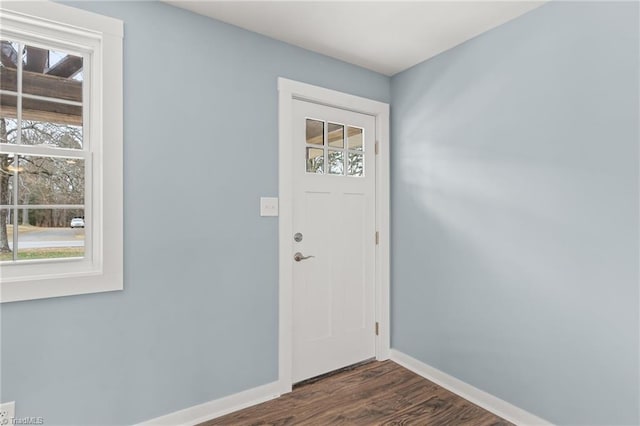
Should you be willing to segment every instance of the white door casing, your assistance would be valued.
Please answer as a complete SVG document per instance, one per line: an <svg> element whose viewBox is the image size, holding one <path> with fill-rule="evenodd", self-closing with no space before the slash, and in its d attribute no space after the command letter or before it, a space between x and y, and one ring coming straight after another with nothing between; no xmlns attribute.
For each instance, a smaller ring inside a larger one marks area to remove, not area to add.
<svg viewBox="0 0 640 426"><path fill-rule="evenodd" d="M280 78L278 82L279 96L279 332L279 381L281 393L289 392L293 382L321 373L335 365L365 359L373 355L379 360L388 359L389 355L389 155L388 135L389 109L388 104ZM365 129L365 160L365 178L323 175L306 175L309 179L299 180L296 174L305 170L305 140L294 141L294 131L304 131L304 120L309 116L330 122L348 124ZM330 253L327 229L343 228L338 238L352 242L351 247L341 242L336 253ZM339 269L351 284L343 288L320 286L322 282L329 282ZM345 253L362 243L361 270L344 261L354 261ZM362 310L340 306L341 300L352 300L359 292L361 296ZM294 349L297 357L305 353L313 355L310 365L301 367L294 363ZM296 103L305 107L302 127L294 128ZM315 308L316 320L306 324L293 319ZM308 296L316 299L314 305L294 305L294 297L304 299ZM334 349L322 351L318 337L328 338ZM334 348L343 347L343 343L359 339L361 343L337 353ZM295 263L293 256L297 252L317 257ZM299 345L294 345L294 335L316 336ZM294 230L296 226L306 228L309 219L319 225L314 228ZM297 232L303 232L303 240L297 244L292 237ZM346 186L340 190L331 189L339 181L346 181ZM359 221L347 211L363 211ZM298 283L303 276L303 288L294 288L294 275ZM322 214L333 203L338 206L330 209L333 213ZM379 324L379 335L374 334L374 323ZM377 140L379 155L374 155L374 144ZM379 245L374 244L376 230L379 235ZM334 314L329 315L328 306L333 306ZM374 195L367 199L366 191L372 191ZM306 197L293 196L297 193L306 193ZM337 198L326 204L323 199ZM341 332L331 334L336 326ZM346 235L344 229L351 231L351 235ZM366 267L367 263L374 263L373 267ZM303 180L308 187L302 189ZM374 282L370 288L364 284ZM296 315L294 306L300 307Z"/></svg>
<svg viewBox="0 0 640 426"><path fill-rule="evenodd" d="M371 358L375 355L374 286L375 258L375 120L372 116L300 100L293 100L293 229L302 241L294 241L294 251L310 258L295 261L293 268L293 339L292 378L294 383Z"/></svg>

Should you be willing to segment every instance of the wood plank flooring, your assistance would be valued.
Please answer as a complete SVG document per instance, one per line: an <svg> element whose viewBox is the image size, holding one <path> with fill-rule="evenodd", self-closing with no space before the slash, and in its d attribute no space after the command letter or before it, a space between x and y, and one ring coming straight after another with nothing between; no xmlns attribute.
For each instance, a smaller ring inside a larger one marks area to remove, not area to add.
<svg viewBox="0 0 640 426"><path fill-rule="evenodd" d="M201 424L201 426L231 425L367 425L441 425L506 426L512 424L423 378L391 361L378 362L374 361L352 369L340 372L317 381L296 386L293 391L278 398Z"/></svg>

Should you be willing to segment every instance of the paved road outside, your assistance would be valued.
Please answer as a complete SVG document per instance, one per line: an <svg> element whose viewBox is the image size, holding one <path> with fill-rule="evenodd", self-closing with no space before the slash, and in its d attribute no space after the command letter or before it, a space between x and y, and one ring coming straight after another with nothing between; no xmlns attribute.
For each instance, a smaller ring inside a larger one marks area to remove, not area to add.
<svg viewBox="0 0 640 426"><path fill-rule="evenodd" d="M25 232L20 232L18 241L20 249L31 248L66 247L84 247L84 228L78 228L73 229L69 228L32 228ZM8 243L12 250L12 240Z"/></svg>

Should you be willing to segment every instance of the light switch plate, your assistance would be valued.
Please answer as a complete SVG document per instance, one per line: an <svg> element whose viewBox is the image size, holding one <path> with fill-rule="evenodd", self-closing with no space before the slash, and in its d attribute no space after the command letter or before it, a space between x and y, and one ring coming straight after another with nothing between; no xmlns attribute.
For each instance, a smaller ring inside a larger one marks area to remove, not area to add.
<svg viewBox="0 0 640 426"><path fill-rule="evenodd" d="M15 401L0 404L0 425L12 425L14 421L15 417Z"/></svg>
<svg viewBox="0 0 640 426"><path fill-rule="evenodd" d="M260 216L278 216L279 212L278 211L278 198L274 197L260 197Z"/></svg>

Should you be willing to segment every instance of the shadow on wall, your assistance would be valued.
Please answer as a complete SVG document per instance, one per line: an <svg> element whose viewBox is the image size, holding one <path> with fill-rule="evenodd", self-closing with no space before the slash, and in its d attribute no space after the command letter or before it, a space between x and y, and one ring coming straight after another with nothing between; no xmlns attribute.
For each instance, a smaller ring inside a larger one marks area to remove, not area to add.
<svg viewBox="0 0 640 426"><path fill-rule="evenodd" d="M637 3L551 3L392 78L392 253L392 347L553 422L569 424L633 423L638 414L638 54L638 40ZM602 396L603 386L616 391Z"/></svg>

